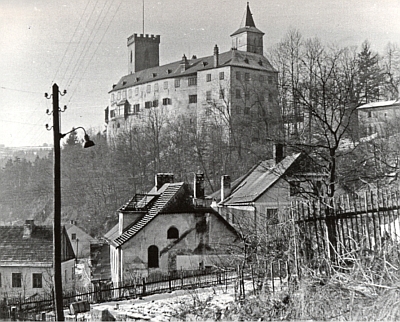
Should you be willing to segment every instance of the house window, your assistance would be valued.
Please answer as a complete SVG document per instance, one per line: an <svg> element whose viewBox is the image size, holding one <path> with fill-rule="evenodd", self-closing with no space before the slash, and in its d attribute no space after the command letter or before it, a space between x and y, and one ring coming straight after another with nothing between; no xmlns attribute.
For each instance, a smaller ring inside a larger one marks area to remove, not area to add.
<svg viewBox="0 0 400 322"><path fill-rule="evenodd" d="M159 86L157 82L155 85L154 83L154 92L158 92L159 90Z"/></svg>
<svg viewBox="0 0 400 322"><path fill-rule="evenodd" d="M206 77L206 82L210 82L211 80L211 74L207 74Z"/></svg>
<svg viewBox="0 0 400 322"><path fill-rule="evenodd" d="M249 115L250 113L250 107L246 106L245 108L244 106L244 113L245 115Z"/></svg>
<svg viewBox="0 0 400 322"><path fill-rule="evenodd" d="M32 276L32 288L42 288L42 274L40 273L33 273Z"/></svg>
<svg viewBox="0 0 400 322"><path fill-rule="evenodd" d="M163 98L163 105L171 105L172 103L171 99L169 98Z"/></svg>
<svg viewBox="0 0 400 322"><path fill-rule="evenodd" d="M168 81L165 81L163 86L164 90L167 90L168 88Z"/></svg>
<svg viewBox="0 0 400 322"><path fill-rule="evenodd" d="M15 288L20 288L22 285L22 274L20 273L12 273L12 287Z"/></svg>
<svg viewBox="0 0 400 322"><path fill-rule="evenodd" d="M250 99L250 93L247 89L245 92L245 99L248 100Z"/></svg>
<svg viewBox="0 0 400 322"><path fill-rule="evenodd" d="M139 112L140 110L140 104L134 104L133 107L133 111L135 114Z"/></svg>
<svg viewBox="0 0 400 322"><path fill-rule="evenodd" d="M149 85L151 84L147 85L146 91L147 93L151 93L151 85Z"/></svg>
<svg viewBox="0 0 400 322"><path fill-rule="evenodd" d="M74 240L76 240L76 233L72 233L71 235L71 239Z"/></svg>
<svg viewBox="0 0 400 322"><path fill-rule="evenodd" d="M237 71L236 74L236 80L240 80L239 81L241 80L241 75L239 71Z"/></svg>
<svg viewBox="0 0 400 322"><path fill-rule="evenodd" d="M197 85L197 78L196 76L194 77L189 77L188 80L188 86L193 86Z"/></svg>
<svg viewBox="0 0 400 322"><path fill-rule="evenodd" d="M167 232L167 239L178 239L179 237L179 233L178 229L174 227L170 227Z"/></svg>
<svg viewBox="0 0 400 322"><path fill-rule="evenodd" d="M278 224L278 209L276 208L266 209L266 223L267 225L271 225Z"/></svg>
<svg viewBox="0 0 400 322"><path fill-rule="evenodd" d="M175 88L180 87L180 79L175 79Z"/></svg>
<svg viewBox="0 0 400 322"><path fill-rule="evenodd" d="M291 181L290 184L290 196L294 196L300 193L300 181Z"/></svg>
<svg viewBox="0 0 400 322"><path fill-rule="evenodd" d="M139 87L136 87L135 90L135 96L138 96L139 94Z"/></svg>
<svg viewBox="0 0 400 322"><path fill-rule="evenodd" d="M249 73L245 73L245 81L250 81L250 74Z"/></svg>
<svg viewBox="0 0 400 322"><path fill-rule="evenodd" d="M368 111L368 118L371 118L372 116L372 112L370 111Z"/></svg>
<svg viewBox="0 0 400 322"><path fill-rule="evenodd" d="M115 110L111 110L110 113L110 118L115 118Z"/></svg>
<svg viewBox="0 0 400 322"><path fill-rule="evenodd" d="M197 103L197 95L193 94L195 95L189 95L189 103Z"/></svg>
<svg viewBox="0 0 400 322"><path fill-rule="evenodd" d="M220 72L219 75L219 79L222 80L224 79L224 72Z"/></svg>
<svg viewBox="0 0 400 322"><path fill-rule="evenodd" d="M236 99L240 99L241 97L241 90L240 89L236 89Z"/></svg>
<svg viewBox="0 0 400 322"><path fill-rule="evenodd" d="M211 99L211 91L206 91L206 99L207 101L211 101L212 97Z"/></svg>
<svg viewBox="0 0 400 322"><path fill-rule="evenodd" d="M152 107L152 102L151 101L147 101L146 103L145 101L145 108L147 108L147 109Z"/></svg>
<svg viewBox="0 0 400 322"><path fill-rule="evenodd" d="M159 254L158 247L154 245L153 245L148 248L148 268L158 268L159 266Z"/></svg>
<svg viewBox="0 0 400 322"><path fill-rule="evenodd" d="M158 100L154 100L152 103L153 108L154 107L158 107L159 103L159 101Z"/></svg>

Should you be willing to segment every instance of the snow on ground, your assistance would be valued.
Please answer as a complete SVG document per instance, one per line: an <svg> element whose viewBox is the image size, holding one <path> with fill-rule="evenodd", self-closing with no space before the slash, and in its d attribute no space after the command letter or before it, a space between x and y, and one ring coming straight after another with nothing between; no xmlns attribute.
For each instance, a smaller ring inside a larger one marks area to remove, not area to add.
<svg viewBox="0 0 400 322"><path fill-rule="evenodd" d="M114 319L121 321L132 321L136 320L145 321L170 321L173 317L179 307L183 307L207 301L207 307L215 311L224 310L228 304L235 301L235 290L233 285L222 285L218 286L193 290L180 290L169 293L158 294L145 297L141 299L137 299L118 301L91 305L91 312L83 313L78 314L77 318L81 321L94 321L105 320L109 321ZM245 282L246 293L252 289L252 282ZM66 320L72 320L76 317L66 315Z"/></svg>

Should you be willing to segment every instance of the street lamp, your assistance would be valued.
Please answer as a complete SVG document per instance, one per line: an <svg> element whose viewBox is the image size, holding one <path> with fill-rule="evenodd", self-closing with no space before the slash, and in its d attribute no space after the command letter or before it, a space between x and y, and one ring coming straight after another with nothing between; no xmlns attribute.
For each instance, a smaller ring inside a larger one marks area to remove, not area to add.
<svg viewBox="0 0 400 322"><path fill-rule="evenodd" d="M62 281L61 256L62 252L61 241L61 155L60 140L68 134L78 129L84 129L84 148L90 147L96 145L90 139L83 127L79 127L64 134L60 133L59 116L59 89L57 84L53 84L52 88L53 120L53 125L54 157L54 211L53 234L53 246L54 284L54 293L55 305L56 321L64 321L63 306ZM49 98L47 92L44 97ZM49 131L49 127L47 124L46 127ZM65 95L66 91L62 94Z"/></svg>

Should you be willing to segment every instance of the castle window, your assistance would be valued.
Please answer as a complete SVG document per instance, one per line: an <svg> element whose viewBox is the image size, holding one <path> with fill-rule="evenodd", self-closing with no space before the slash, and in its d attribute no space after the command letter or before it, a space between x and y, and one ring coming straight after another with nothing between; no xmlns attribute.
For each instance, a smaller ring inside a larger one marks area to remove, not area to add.
<svg viewBox="0 0 400 322"><path fill-rule="evenodd" d="M241 90L240 89L236 89L236 96L235 94L236 99L240 99L241 97Z"/></svg>
<svg viewBox="0 0 400 322"><path fill-rule="evenodd" d="M134 52L130 51L130 61L132 64L133 60L133 53Z"/></svg>
<svg viewBox="0 0 400 322"><path fill-rule="evenodd" d="M164 90L168 89L168 81L165 81L163 86Z"/></svg>
<svg viewBox="0 0 400 322"><path fill-rule="evenodd" d="M120 100L121 98L121 93L119 90L117 93L117 100Z"/></svg>
<svg viewBox="0 0 400 322"><path fill-rule="evenodd" d="M189 95L189 103L197 103L197 95L195 94L193 95Z"/></svg>
<svg viewBox="0 0 400 322"><path fill-rule="evenodd" d="M245 81L250 81L250 73L245 73Z"/></svg>
<svg viewBox="0 0 400 322"><path fill-rule="evenodd" d="M171 105L172 103L171 99L169 98L163 98L163 103L164 107L166 105Z"/></svg>
<svg viewBox="0 0 400 322"><path fill-rule="evenodd" d="M245 92L245 99L248 100L250 99L250 93L247 89Z"/></svg>
<svg viewBox="0 0 400 322"><path fill-rule="evenodd" d="M159 266L159 254L158 247L154 245L153 245L148 248L148 268L158 268Z"/></svg>
<svg viewBox="0 0 400 322"><path fill-rule="evenodd" d="M224 72L220 72L219 75L219 79L222 80L224 79Z"/></svg>
<svg viewBox="0 0 400 322"><path fill-rule="evenodd" d="M133 113L137 114L140 110L140 104L134 104L133 107Z"/></svg>
<svg viewBox="0 0 400 322"><path fill-rule="evenodd" d="M194 77L189 77L188 80L188 86L193 86L197 85L197 78L196 76Z"/></svg>
<svg viewBox="0 0 400 322"><path fill-rule="evenodd" d="M259 80L261 83L265 81L265 79L264 75L260 75L259 78Z"/></svg>
<svg viewBox="0 0 400 322"><path fill-rule="evenodd" d="M236 80L239 80L240 82L241 78L241 74L238 70L236 73Z"/></svg>
<svg viewBox="0 0 400 322"><path fill-rule="evenodd" d="M126 94L127 94L125 89L124 91L123 89L122 94L122 99L126 99Z"/></svg>
<svg viewBox="0 0 400 322"><path fill-rule="evenodd" d="M128 97L131 98L132 96L132 89L129 89L128 92Z"/></svg>
<svg viewBox="0 0 400 322"><path fill-rule="evenodd" d="M154 92L158 92L159 91L159 87L158 83L155 83L154 86Z"/></svg>
<svg viewBox="0 0 400 322"><path fill-rule="evenodd" d="M207 91L206 94L206 99L207 101L211 101L212 97L212 92L211 91Z"/></svg>
<svg viewBox="0 0 400 322"><path fill-rule="evenodd" d="M174 227L170 227L167 232L167 239L178 239L179 237L179 233L178 229Z"/></svg>
<svg viewBox="0 0 400 322"><path fill-rule="evenodd" d="M159 101L158 100L154 100L152 106L154 107L158 107L159 103Z"/></svg>
<svg viewBox="0 0 400 322"><path fill-rule="evenodd" d="M207 74L206 77L206 82L210 82L211 80L211 74Z"/></svg>
<svg viewBox="0 0 400 322"><path fill-rule="evenodd" d="M147 108L147 109L152 107L152 102L151 101L147 101L146 103L145 101L145 108Z"/></svg>
<svg viewBox="0 0 400 322"><path fill-rule="evenodd" d="M368 118L371 118L372 116L372 112L370 111L368 111Z"/></svg>
<svg viewBox="0 0 400 322"><path fill-rule="evenodd" d="M180 86L180 79L175 79L175 88L181 87Z"/></svg>
<svg viewBox="0 0 400 322"><path fill-rule="evenodd" d="M115 93L111 94L111 102L114 102L115 100L115 94L113 94Z"/></svg>
<svg viewBox="0 0 400 322"><path fill-rule="evenodd" d="M135 96L138 96L139 92L139 87L136 87L135 90Z"/></svg>
<svg viewBox="0 0 400 322"><path fill-rule="evenodd" d="M111 110L110 113L110 118L115 118L115 110Z"/></svg>
<svg viewBox="0 0 400 322"><path fill-rule="evenodd" d="M271 104L273 101L273 96L270 92L268 95L268 100Z"/></svg>
<svg viewBox="0 0 400 322"><path fill-rule="evenodd" d="M244 106L244 113L245 115L249 115L250 113L250 108L246 106L245 108Z"/></svg>
<svg viewBox="0 0 400 322"><path fill-rule="evenodd" d="M149 93L151 92L151 85L149 85L151 84L147 85L146 92Z"/></svg>
<svg viewBox="0 0 400 322"><path fill-rule="evenodd" d="M268 84L273 84L273 77L272 76L268 76Z"/></svg>

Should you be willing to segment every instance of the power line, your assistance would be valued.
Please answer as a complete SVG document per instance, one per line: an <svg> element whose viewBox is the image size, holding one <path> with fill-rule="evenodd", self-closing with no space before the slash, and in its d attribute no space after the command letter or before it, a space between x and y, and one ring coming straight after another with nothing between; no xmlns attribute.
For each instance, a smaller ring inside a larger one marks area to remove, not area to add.
<svg viewBox="0 0 400 322"><path fill-rule="evenodd" d="M2 86L0 86L1 89L6 90L21 92L35 94L43 94L43 93L31 91L21 90L22 89L9 88Z"/></svg>

